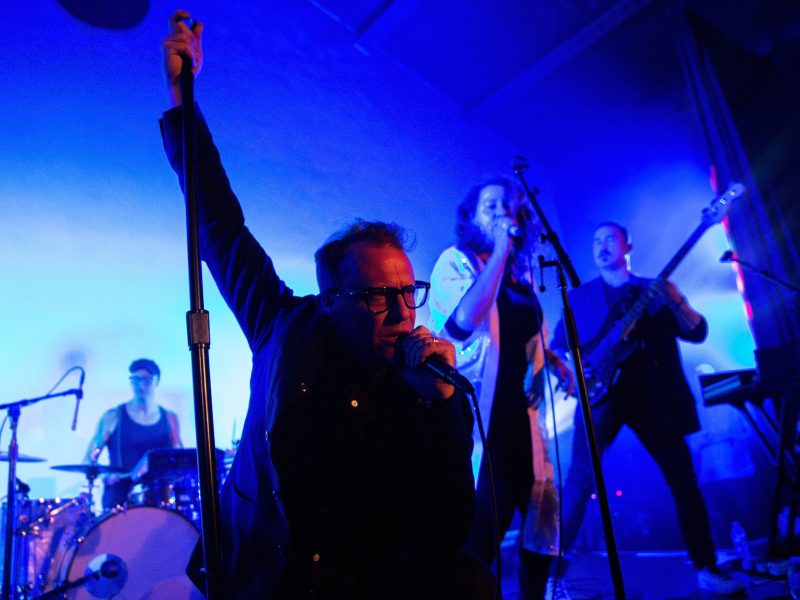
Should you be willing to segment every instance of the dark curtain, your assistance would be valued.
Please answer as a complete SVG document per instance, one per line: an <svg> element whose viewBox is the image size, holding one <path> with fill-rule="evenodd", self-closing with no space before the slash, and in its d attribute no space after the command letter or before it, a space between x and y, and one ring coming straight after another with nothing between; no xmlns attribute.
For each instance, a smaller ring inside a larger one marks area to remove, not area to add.
<svg viewBox="0 0 800 600"><path fill-rule="evenodd" d="M730 208L728 226L729 239L741 259L797 287L800 283L798 274L800 229L800 40L796 39L800 17L797 2L736 2L733 10L722 3L683 4L676 12L676 30L686 76L704 132L721 192L732 181L741 181L748 187L748 194ZM752 330L758 350L781 349L784 356L797 353L800 338L800 294L788 290L745 267L742 271L745 299L750 313ZM799 363L787 357L786 370Z"/></svg>

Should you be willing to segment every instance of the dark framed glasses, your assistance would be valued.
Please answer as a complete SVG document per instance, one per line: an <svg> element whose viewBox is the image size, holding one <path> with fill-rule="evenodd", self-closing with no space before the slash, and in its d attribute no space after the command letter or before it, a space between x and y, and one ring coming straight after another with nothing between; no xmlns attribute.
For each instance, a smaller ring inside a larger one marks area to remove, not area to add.
<svg viewBox="0 0 800 600"><path fill-rule="evenodd" d="M330 288L325 293L341 296L348 296L363 299L368 310L373 314L379 314L389 311L399 295L408 309L417 309L424 305L427 299L430 287L430 283L415 280L415 283L402 288L384 287L377 287L356 289L352 288Z"/></svg>

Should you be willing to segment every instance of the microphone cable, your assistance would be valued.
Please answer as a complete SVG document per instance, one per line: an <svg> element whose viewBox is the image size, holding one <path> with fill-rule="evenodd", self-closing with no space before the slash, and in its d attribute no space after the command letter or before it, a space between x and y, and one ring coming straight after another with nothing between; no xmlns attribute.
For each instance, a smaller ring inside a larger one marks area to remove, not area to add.
<svg viewBox="0 0 800 600"><path fill-rule="evenodd" d="M552 370L546 355L547 345L545 341L543 328L544 322L543 308L541 320L537 311L536 316L544 362L543 369L548 389L551 421L553 429L553 443L555 458L556 483L558 496L557 500L558 504L558 553L556 557L554 583L551 600L555 600L556 589L558 581L561 577L561 568L564 554L563 543L563 513L562 509L563 487L563 480L555 405L555 395L552 383ZM536 297L534 286L533 266L530 253L526 254L528 266L529 282L528 282L532 297Z"/></svg>
<svg viewBox="0 0 800 600"><path fill-rule="evenodd" d="M496 600L502 600L502 589L501 548L499 518L497 505L495 483L490 451L480 412L478 400L474 390L470 391L463 390L470 399L472 403L472 409L476 419L476 424L483 448L483 455L482 460L485 461L487 474L489 481L490 495L496 557ZM478 473L479 478L481 469L479 464Z"/></svg>

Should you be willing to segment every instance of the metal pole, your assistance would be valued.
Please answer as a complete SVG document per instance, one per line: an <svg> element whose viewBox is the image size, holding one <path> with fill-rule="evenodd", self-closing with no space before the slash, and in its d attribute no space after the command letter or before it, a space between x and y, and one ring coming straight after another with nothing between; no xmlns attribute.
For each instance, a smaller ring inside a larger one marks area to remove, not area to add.
<svg viewBox="0 0 800 600"><path fill-rule="evenodd" d="M204 309L197 218L197 175L193 73L191 61L184 57L181 79L183 106L183 134L184 190L186 203L188 258L190 293L190 310L187 314L187 332L192 361L195 421L199 479L201 499L201 516L203 553L206 573L206 597L212 599L224 598L220 585L221 570L220 515L218 484L218 469L214 436L208 349L210 345L209 313Z"/></svg>
<svg viewBox="0 0 800 600"><path fill-rule="evenodd" d="M20 414L20 405L9 406L8 418L10 422L11 436L8 453L8 462L9 466L8 477L4 550L2 600L11 600L15 598L16 576L15 551L16 529L16 507L17 503L16 484L16 466L18 454L17 427Z"/></svg>
<svg viewBox="0 0 800 600"><path fill-rule="evenodd" d="M580 281L570 259L543 212L536 196L539 190L532 191L528 186L523 175L524 169L528 167L524 160L516 160L513 169L545 230L545 238L558 255L555 262L545 262L543 266L556 266L563 305L563 319L569 345L573 358L581 408L586 429L586 433L594 476L608 554L609 565L616 600L625 600L623 580L610 512L607 493L602 471L602 465L595 436L584 369L581 356L578 333L573 312L569 303L565 270L573 287L579 287Z"/></svg>

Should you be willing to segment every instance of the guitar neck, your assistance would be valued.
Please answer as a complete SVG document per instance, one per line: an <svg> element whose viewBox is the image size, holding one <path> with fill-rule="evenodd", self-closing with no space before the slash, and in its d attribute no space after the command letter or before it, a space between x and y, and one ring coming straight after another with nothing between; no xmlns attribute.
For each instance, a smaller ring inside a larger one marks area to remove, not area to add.
<svg viewBox="0 0 800 600"><path fill-rule="evenodd" d="M651 299L659 292L651 287L640 291L637 298L621 315L618 309L613 309L595 337L586 344L587 358L594 381L592 394L598 398L603 397L613 382L613 378L619 366L639 345L628 337L636 323L645 312ZM710 226L723 220L732 201L746 192L742 183L733 183L724 194L714 199L709 206L703 209L701 222L657 276L654 282L663 283L669 277L704 233Z"/></svg>
<svg viewBox="0 0 800 600"><path fill-rule="evenodd" d="M663 281L667 279L677 267L696 243L709 227L709 224L703 222L698 225L689 237L661 271L656 278Z"/></svg>
<svg viewBox="0 0 800 600"><path fill-rule="evenodd" d="M659 273L656 278L659 282L667 279L677 267L696 243L709 227L707 223L700 223L663 269ZM641 293L637 300L627 311L620 321L621 326L623 331L627 331L642 315L646 308L650 298L647 294Z"/></svg>

